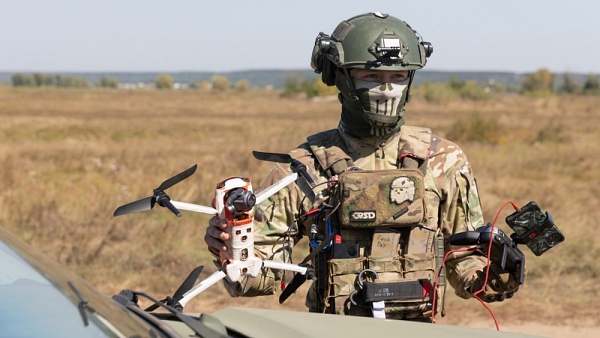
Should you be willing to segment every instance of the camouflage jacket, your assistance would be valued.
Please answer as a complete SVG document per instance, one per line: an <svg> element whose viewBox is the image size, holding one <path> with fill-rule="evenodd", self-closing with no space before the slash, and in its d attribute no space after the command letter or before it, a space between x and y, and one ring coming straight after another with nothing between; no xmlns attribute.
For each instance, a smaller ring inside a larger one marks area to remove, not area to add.
<svg viewBox="0 0 600 338"><path fill-rule="evenodd" d="M479 197L472 170L466 156L458 146L450 141L434 135L431 140L425 178L425 189L427 194L428 226L442 233L445 240L445 251L449 250L450 246L447 241L451 234L475 229L484 223ZM320 204L326 199L323 192L317 192L316 201L312 205L296 185L289 185L265 201L257 208L255 218L255 252L260 258L288 262L290 261L290 250L285 249L292 246L309 233L312 220L308 219L299 225L295 226L296 217ZM399 154L402 130L385 140L373 139L363 140L355 139L344 131L341 125L337 127L343 143L343 151L352 158L355 166L365 170L397 169L399 165ZM274 294L278 290L284 272L265 269L256 278L245 276L236 282L225 281L225 286L231 296L254 296ZM466 299L472 296L465 291L465 283L469 281L476 270L481 270L486 262L479 257L466 254L452 254L446 264L446 277L458 296ZM329 176L319 165L310 149L309 143L305 143L290 152L291 156L305 164L318 187L326 187ZM271 185L290 173L288 165L276 164L259 186L258 191Z"/></svg>

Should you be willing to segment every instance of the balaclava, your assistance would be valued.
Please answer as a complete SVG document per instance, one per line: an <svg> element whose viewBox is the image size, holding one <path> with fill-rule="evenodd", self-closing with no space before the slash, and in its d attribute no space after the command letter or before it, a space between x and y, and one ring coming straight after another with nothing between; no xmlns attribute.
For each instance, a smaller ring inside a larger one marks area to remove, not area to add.
<svg viewBox="0 0 600 338"><path fill-rule="evenodd" d="M404 106L408 99L409 88L412 76L401 82L387 83L380 83L354 79L349 76L349 72L345 69L337 69L336 76L336 85L340 91L340 98L342 105L341 122L345 130L359 137L363 138L375 136L385 138L398 130L404 123L403 116L405 112Z"/></svg>

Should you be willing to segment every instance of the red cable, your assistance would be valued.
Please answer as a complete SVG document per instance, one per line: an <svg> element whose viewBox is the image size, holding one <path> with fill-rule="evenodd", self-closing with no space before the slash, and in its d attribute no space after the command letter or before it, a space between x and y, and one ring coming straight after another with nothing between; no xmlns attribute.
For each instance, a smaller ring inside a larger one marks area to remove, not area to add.
<svg viewBox="0 0 600 338"><path fill-rule="evenodd" d="M484 290L487 285L489 274L490 264L490 260L492 245L493 241L491 239L488 244L487 256L486 257L487 261L486 264L485 277L481 289L480 289L473 293L474 298L476 298L488 311L494 320L496 328L499 332L500 331L497 320L492 310L479 298L478 294L484 291ZM492 235L494 233L495 225L502 211L508 204L512 204L516 211L520 209L513 201L509 201L504 203L498 211L491 226L490 231Z"/></svg>
<svg viewBox="0 0 600 338"><path fill-rule="evenodd" d="M487 258L484 282L482 285L481 289L480 289L473 293L474 298L478 300L488 311L492 317L494 321L497 331L500 331L497 319L492 311L483 300L481 300L478 296L479 293L483 292L487 284L489 274L490 264L490 260L492 244L492 240L489 240L488 247L486 259ZM449 255L456 252L476 251L478 249L475 247L467 249L461 249L451 250L445 254L444 258L438 272L433 290L432 312L431 319L432 323L435 323L435 309L438 283L440 278L441 272ZM513 202L509 201L504 203L498 211L491 226L491 233L493 233L495 226L500 214L505 207L510 204L517 210L521 209Z"/></svg>

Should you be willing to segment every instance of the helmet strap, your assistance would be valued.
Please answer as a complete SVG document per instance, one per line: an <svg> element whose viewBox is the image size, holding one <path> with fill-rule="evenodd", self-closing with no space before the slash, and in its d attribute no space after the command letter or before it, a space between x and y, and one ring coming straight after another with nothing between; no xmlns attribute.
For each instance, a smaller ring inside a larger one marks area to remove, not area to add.
<svg viewBox="0 0 600 338"><path fill-rule="evenodd" d="M410 80L409 81L406 95L406 99L405 104L409 103L411 98L410 90L416 72L413 70L411 71L409 71L409 76Z"/></svg>
<svg viewBox="0 0 600 338"><path fill-rule="evenodd" d="M342 78L345 83L344 84L345 86L348 90L349 98L352 102L352 103L360 105L359 99L354 83L350 74L350 70L347 68L338 68L343 74Z"/></svg>

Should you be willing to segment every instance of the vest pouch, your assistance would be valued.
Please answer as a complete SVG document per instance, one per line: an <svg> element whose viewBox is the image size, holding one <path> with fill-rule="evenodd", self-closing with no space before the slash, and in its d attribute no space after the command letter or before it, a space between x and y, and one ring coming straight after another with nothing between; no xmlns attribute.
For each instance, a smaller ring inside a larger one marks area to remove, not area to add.
<svg viewBox="0 0 600 338"><path fill-rule="evenodd" d="M359 273L365 269L366 257L352 258L329 259L329 278L328 283L329 285L325 303L325 312L346 315L368 316L367 309L355 306L351 302L349 297L357 288L357 278Z"/></svg>
<svg viewBox="0 0 600 338"><path fill-rule="evenodd" d="M432 268L433 256L428 254L421 255L407 255L410 257L379 257L369 256L368 261L369 269L376 271L378 274L378 280L373 280L371 284L365 283L365 290L368 301L369 289L384 290L391 294L398 295L398 298L393 297L385 300L385 306L386 318L391 319L402 319L426 317L431 316L431 296L433 281L433 273ZM385 287L376 285L382 282ZM388 288L385 283L389 284Z"/></svg>
<svg viewBox="0 0 600 338"><path fill-rule="evenodd" d="M399 256L393 257L379 257L369 256L368 259L368 268L374 271L378 274L378 281L383 282L394 282L399 281L403 279L403 270Z"/></svg>
<svg viewBox="0 0 600 338"><path fill-rule="evenodd" d="M407 279L428 279L432 281L435 280L435 257L433 253L424 253L422 254L407 254L402 258L404 269L404 277Z"/></svg>
<svg viewBox="0 0 600 338"><path fill-rule="evenodd" d="M362 170L346 171L339 175L338 190L340 206L338 210L341 228L395 227L417 225L425 219L425 193L423 173L419 169L405 168L406 169L383 170Z"/></svg>

